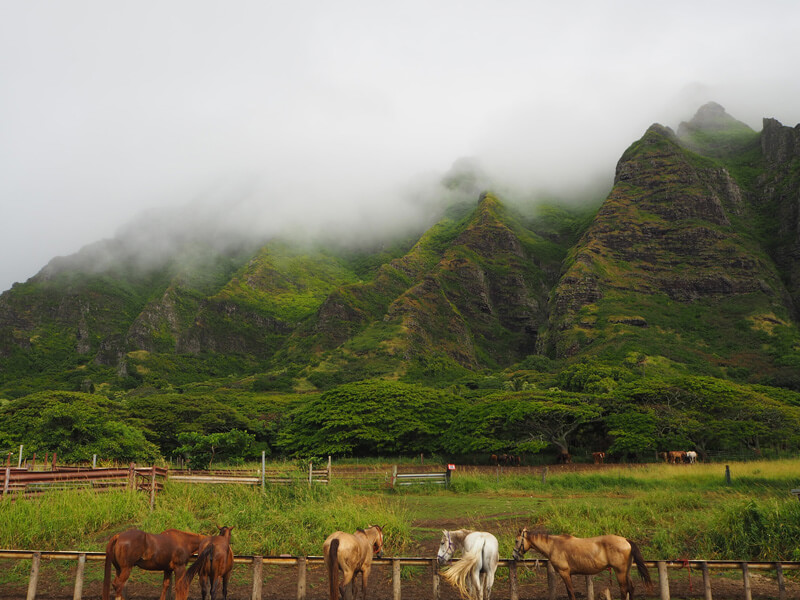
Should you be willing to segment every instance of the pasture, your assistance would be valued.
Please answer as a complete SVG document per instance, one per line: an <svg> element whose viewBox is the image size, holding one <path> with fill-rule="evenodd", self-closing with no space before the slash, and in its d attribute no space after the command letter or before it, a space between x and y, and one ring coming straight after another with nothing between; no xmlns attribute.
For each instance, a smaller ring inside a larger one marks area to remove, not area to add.
<svg viewBox="0 0 800 600"><path fill-rule="evenodd" d="M124 491L100 494L89 491L63 491L15 501L11 496L0 501L0 548L9 549L102 551L110 535L133 526L155 533L172 527L211 535L220 524L234 527L231 543L235 555L321 556L323 540L334 530L351 531L372 524L384 525L384 555L435 558L442 529L470 528L493 532L500 544L500 558L511 558L516 533L524 525L584 537L614 533L636 541L647 561L696 559L742 561L800 561L800 503L788 490L800 487L800 459L730 463L731 483L725 482L725 464L667 465L588 465L580 471L551 467L543 481L540 469L501 469L457 467L448 491L432 485L411 486L395 492L387 488L357 489L334 476L330 485L257 487L229 485L217 486L168 483L151 512L146 496ZM30 561L4 561L0 568L0 590L24 589L31 569ZM40 590L70 586L74 566L57 561L43 564ZM158 596L161 575L134 571L130 581L137 591L146 588ZM92 563L86 566L86 597L93 597L102 579L102 565ZM234 567L231 598L251 584L248 568ZM324 598L323 585L311 578L309 598ZM416 567L403 567L404 578L427 577ZM388 586L380 573L370 584L371 590ZM264 575L275 582L286 572L276 568ZM522 579L536 576L523 571Z"/></svg>

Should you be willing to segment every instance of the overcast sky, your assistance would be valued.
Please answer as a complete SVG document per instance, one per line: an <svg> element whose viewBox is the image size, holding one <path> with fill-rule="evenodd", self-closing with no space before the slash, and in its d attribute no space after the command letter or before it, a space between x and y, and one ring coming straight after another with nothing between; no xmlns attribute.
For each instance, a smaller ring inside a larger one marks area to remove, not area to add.
<svg viewBox="0 0 800 600"><path fill-rule="evenodd" d="M232 220L269 231L289 221L368 220L378 214L402 220L405 197L417 182L446 171L460 156L478 157L490 172L519 189L563 189L605 176L610 182L618 156L655 121L674 128L710 99L758 131L765 115L792 126L800 122L800 78L798 74L800 1L648 1L413 1L160 1L144 2L0 0L0 291L32 276L54 256L72 254L87 244L110 236L145 209L182 206L199 198L229 207Z"/></svg>

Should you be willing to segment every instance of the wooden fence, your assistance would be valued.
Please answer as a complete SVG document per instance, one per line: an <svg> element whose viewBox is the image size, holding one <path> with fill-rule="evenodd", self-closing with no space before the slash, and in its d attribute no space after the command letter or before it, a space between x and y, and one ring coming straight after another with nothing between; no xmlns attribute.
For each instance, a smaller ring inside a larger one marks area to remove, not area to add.
<svg viewBox="0 0 800 600"><path fill-rule="evenodd" d="M752 600L750 571L775 571L778 590L777 600L788 600L784 571L800 569L800 561L788 562L763 562L682 560L678 561L645 561L646 566L657 569L657 586L660 600L670 600L669 569L677 570L691 568L701 573L704 599L713 600L711 571L741 571L742 599ZM13 560L31 560L31 569L26 600L35 600L39 581L42 560L66 560L78 562L74 581L73 600L82 600L86 561L104 561L104 552L0 550L0 559ZM323 558L319 556L296 557L286 556L273 557L236 555L233 560L237 564L249 565L252 570L252 600L262 600L263 584L263 565L271 565L295 568L297 572L296 600L307 600L307 566L312 565L323 565ZM436 600L440 599L440 582L439 569L436 558L407 557L373 559L373 565L377 567L391 567L393 600L402 600L401 566L429 567L432 573L431 598ZM519 600L521 587L517 575L517 568L544 565L547 570L548 598L552 600L565 594L558 589L561 581L546 559L527 559L520 561L501 559L497 566L508 569L509 591L509 600ZM585 576L586 596L588 600L595 600L593 577Z"/></svg>
<svg viewBox="0 0 800 600"><path fill-rule="evenodd" d="M331 457L328 458L327 468L321 469L315 469L312 462L309 462L307 472L290 469L266 471L264 458L262 455L262 467L257 473L252 470L238 469L197 470L187 469L170 470L168 479L171 481L187 483L259 485L263 488L267 485L278 485L306 483L310 486L317 484L328 484L331 480Z"/></svg>
<svg viewBox="0 0 800 600"><path fill-rule="evenodd" d="M133 463L127 468L104 468L60 467L52 471L31 471L24 469L7 467L0 470L0 484L3 496L10 494L25 496L37 495L47 491L80 488L90 488L97 491L126 489L132 489L149 492L151 509L153 508L157 491L162 491L168 470L154 465L150 467L137 467Z"/></svg>
<svg viewBox="0 0 800 600"><path fill-rule="evenodd" d="M398 467L394 464L391 481L391 487L424 484L444 485L445 489L449 487L451 470L443 471L424 472L398 473Z"/></svg>

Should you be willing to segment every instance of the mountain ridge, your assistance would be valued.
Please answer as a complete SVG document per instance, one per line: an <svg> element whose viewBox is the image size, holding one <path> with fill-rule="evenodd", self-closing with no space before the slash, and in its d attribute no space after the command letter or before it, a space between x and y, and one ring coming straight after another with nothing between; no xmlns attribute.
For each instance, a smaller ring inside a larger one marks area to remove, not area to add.
<svg viewBox="0 0 800 600"><path fill-rule="evenodd" d="M800 303L800 222L796 199L800 190L800 126L791 129L770 118L757 133L711 102L675 131L654 123L618 160L613 188L589 223L578 209L549 207L548 221L534 211L522 212L491 192L480 192L477 203L446 213L408 247L397 245L388 253L356 252L276 238L260 245L249 240L222 248L193 239L181 240L176 253L157 264L141 263L122 239L100 242L71 257L55 259L30 280L0 295L0 395L17 377L34 378L50 372L63 386L84 376L110 386L167 385L223 373L285 373L297 389L323 389L335 383L373 377L416 380L457 379L471 373L508 369L534 355L569 361L593 356L618 362L636 354L669 363L676 370L785 381L798 363L798 307ZM447 186L475 188L475 176L469 170L450 173Z"/></svg>

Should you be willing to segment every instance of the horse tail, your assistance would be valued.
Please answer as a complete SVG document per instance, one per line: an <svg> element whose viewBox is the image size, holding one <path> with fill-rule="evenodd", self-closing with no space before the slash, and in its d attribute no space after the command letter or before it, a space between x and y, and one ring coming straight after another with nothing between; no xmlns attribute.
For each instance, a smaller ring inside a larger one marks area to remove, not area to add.
<svg viewBox="0 0 800 600"><path fill-rule="evenodd" d="M195 561L184 573L176 585L176 600L186 599L188 596L188 592L191 582L194 577L208 561L209 564L213 563L214 546L210 542L200 553ZM212 582L212 590L213 588L213 580Z"/></svg>
<svg viewBox="0 0 800 600"><path fill-rule="evenodd" d="M461 597L468 600L473 597L467 588L466 583L472 571L481 559L483 550L482 546L475 548L464 554L460 560L456 562L442 574L446 581L455 587L458 591Z"/></svg>
<svg viewBox="0 0 800 600"><path fill-rule="evenodd" d="M333 539L330 545L329 552L326 561L326 566L328 570L329 580L329 600L338 600L339 585L338 580L339 571L338 564L338 549L340 541L339 539Z"/></svg>
<svg viewBox="0 0 800 600"><path fill-rule="evenodd" d="M104 578L102 592L102 600L109 600L110 595L111 577L111 571L113 562L112 559L118 536L117 534L112 536L106 546L105 557Z"/></svg>
<svg viewBox="0 0 800 600"><path fill-rule="evenodd" d="M635 562L640 576L645 583L648 591L652 592L653 586L649 573L642 554L638 546L635 542L628 540L631 547L631 552L633 559Z"/></svg>

